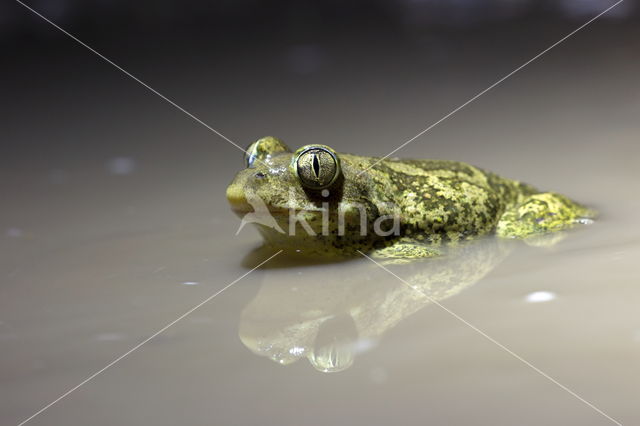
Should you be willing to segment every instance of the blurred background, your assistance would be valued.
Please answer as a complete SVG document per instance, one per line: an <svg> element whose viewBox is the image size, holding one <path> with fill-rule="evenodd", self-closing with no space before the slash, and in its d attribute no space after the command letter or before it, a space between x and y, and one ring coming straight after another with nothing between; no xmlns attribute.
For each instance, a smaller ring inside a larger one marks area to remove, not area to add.
<svg viewBox="0 0 640 426"><path fill-rule="evenodd" d="M239 220L228 210L225 188L243 164L241 151L122 73L15 1L0 1L0 355L0 424L16 424L248 270L245 256L261 243L258 234L247 227L236 237ZM132 1L116 0L32 0L24 2L242 147L267 134L282 138L293 148L312 143L328 144L340 152L383 156L615 3L611 0ZM571 235L550 251L522 246L473 287L447 300L446 305L624 424L636 423L640 345L636 259L640 252L637 199L640 101L640 7L635 0L626 1L397 153L401 157L458 159L568 195L600 210L602 218L591 228ZM335 275L258 271L32 421L33 425L194 424L492 424L608 424L608 420L433 306L392 314L393 325L343 372L326 375L302 361L284 367L251 352L265 342L237 335L241 318L249 317L252 333L262 332L272 324L256 313L290 313L288 325L319 311L312 301L340 299L356 306L382 306L379 295L400 293L397 282L380 277L374 294L364 284L344 297L323 293L322 280L346 275L338 269ZM293 293L300 283L299 275L320 277L299 309Z"/></svg>
<svg viewBox="0 0 640 426"><path fill-rule="evenodd" d="M499 0L247 1L97 1L39 0L28 4L243 147L264 134L275 134L295 146L318 141L338 145L347 152L354 141L368 140L366 154L382 156L614 3L606 0ZM8 150L0 161L11 162L26 155L31 165L44 160L60 174L71 173L63 162L78 158L103 162L122 155L147 163L139 151L153 143L154 152L169 151L178 156L166 158L225 165L235 148L150 93L14 1L0 4L0 44L4 56L2 74L4 149ZM481 120L483 130L499 121L533 123L532 117L560 107L564 120L576 114L571 106L588 100L591 75L607 81L612 91L621 88L623 97L633 95L607 66L613 64L620 73L636 64L632 48L638 40L638 3L628 0L615 7L589 29L550 54L490 96L446 125L457 128L463 120ZM416 147L430 143L435 150L444 137L436 128L431 138L425 136L404 151L407 156L427 154ZM540 88L563 91L564 105L545 101ZM457 133L459 144L479 146L469 140L483 137L476 125L472 134ZM502 103L502 96L513 87L520 103ZM501 117L486 114L488 105L500 108ZM475 154L462 159L477 162ZM594 108L606 108L605 99ZM557 77L571 75L565 82Z"/></svg>

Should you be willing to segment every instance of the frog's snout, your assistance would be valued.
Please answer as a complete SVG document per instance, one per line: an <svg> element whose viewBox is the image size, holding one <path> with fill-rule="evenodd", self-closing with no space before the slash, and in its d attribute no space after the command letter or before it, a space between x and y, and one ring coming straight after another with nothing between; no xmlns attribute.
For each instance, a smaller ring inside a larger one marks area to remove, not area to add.
<svg viewBox="0 0 640 426"><path fill-rule="evenodd" d="M244 185L234 182L228 186L226 192L226 197L230 205L232 210L236 213L241 215L253 210L247 200L243 186Z"/></svg>

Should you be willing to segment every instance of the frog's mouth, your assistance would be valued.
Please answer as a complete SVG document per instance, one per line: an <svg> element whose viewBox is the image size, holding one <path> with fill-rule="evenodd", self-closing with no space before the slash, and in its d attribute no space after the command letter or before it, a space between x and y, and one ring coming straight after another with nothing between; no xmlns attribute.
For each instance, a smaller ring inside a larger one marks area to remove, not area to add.
<svg viewBox="0 0 640 426"><path fill-rule="evenodd" d="M238 217L242 218L248 214L254 214L260 216L272 216L275 218L287 218L291 216L295 216L302 213L309 215L314 215L321 216L322 212L321 210L309 210L290 208L278 208L270 207L265 210L261 209L256 209L252 206L248 204L231 204L231 209Z"/></svg>
<svg viewBox="0 0 640 426"><path fill-rule="evenodd" d="M248 214L253 214L259 216L272 216L276 218L282 218L297 214L302 212L313 215L315 214L319 215L323 213L321 209L302 209L291 207L282 207L268 206L259 198L252 199L248 200L243 193L227 190L227 199L233 212L241 218L245 217Z"/></svg>
<svg viewBox="0 0 640 426"><path fill-rule="evenodd" d="M236 203L234 202L230 202L231 209L234 213L240 217L242 217L249 213L264 214L279 215L283 215L287 213L287 210L283 210L270 208L262 209L257 209L249 203L244 203L240 202Z"/></svg>

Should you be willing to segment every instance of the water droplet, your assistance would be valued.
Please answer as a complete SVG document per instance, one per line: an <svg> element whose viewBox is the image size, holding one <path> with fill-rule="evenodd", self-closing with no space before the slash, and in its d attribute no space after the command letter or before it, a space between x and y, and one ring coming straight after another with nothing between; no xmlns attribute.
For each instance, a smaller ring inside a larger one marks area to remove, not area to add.
<svg viewBox="0 0 640 426"><path fill-rule="evenodd" d="M552 292L544 291L538 291L528 294L526 297L526 301L530 303L535 303L546 302L551 301L557 298L556 294Z"/></svg>
<svg viewBox="0 0 640 426"><path fill-rule="evenodd" d="M186 281L181 283L184 285L190 286L199 285L199 282L191 281Z"/></svg>

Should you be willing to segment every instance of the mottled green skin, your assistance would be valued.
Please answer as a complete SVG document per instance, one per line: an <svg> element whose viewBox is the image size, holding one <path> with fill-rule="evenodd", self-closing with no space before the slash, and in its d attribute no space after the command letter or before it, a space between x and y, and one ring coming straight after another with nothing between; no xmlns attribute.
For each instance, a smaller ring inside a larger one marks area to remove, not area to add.
<svg viewBox="0 0 640 426"><path fill-rule="evenodd" d="M295 153L291 153L282 142L274 138L266 138L258 142L263 154L251 167L239 172L227 190L227 196L235 211L241 216L252 210L247 203L248 195L257 196L265 202L269 211L284 230L289 229L288 209L305 210L303 216L318 235L311 236L297 225L295 235L280 233L269 227L257 225L267 242L277 247L313 254L348 256L362 252L373 252L384 257L410 258L431 256L437 253L437 247L444 242L457 242L496 231L500 237L523 238L568 228L583 218L594 216L594 212L558 194L539 191L528 185L496 175L465 163L439 160L416 160L380 159L339 153L342 175L331 188L328 198L304 188L292 168ZM384 215L397 215L400 225L400 235L378 236L373 230L374 219ZM360 231L360 211L358 205L366 211L368 233L363 236ZM322 235L322 208L328 209L329 235ZM338 210L344 213L346 235L338 235Z"/></svg>

